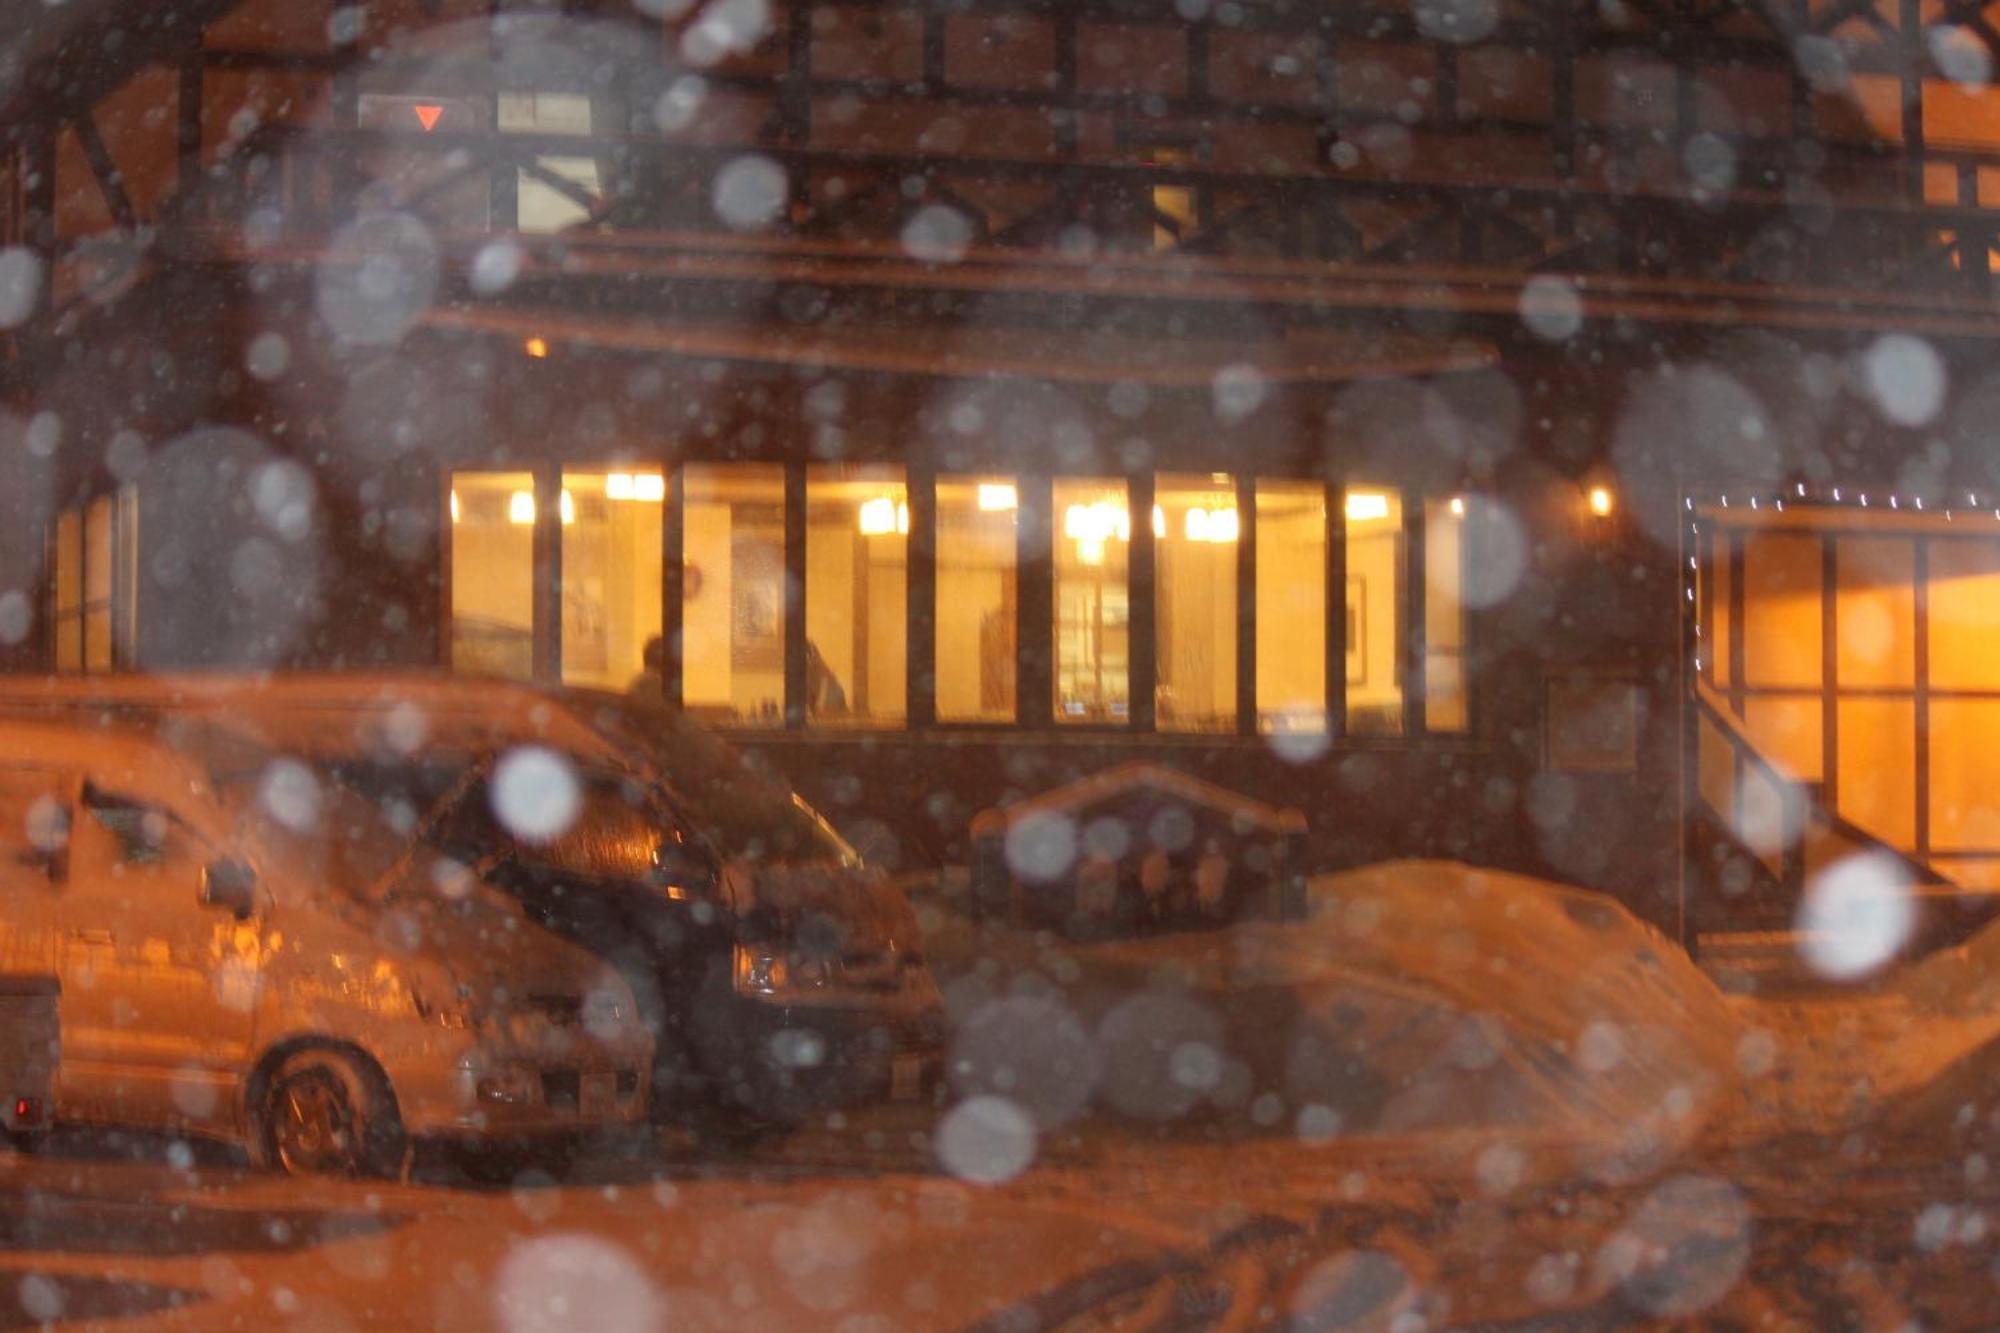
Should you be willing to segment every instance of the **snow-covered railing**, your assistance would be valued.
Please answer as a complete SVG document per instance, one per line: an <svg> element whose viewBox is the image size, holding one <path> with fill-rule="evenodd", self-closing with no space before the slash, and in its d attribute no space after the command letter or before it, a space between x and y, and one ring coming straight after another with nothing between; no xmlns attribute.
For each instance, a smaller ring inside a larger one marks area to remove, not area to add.
<svg viewBox="0 0 2000 1333"><path fill-rule="evenodd" d="M971 887L974 909L982 915L1084 935L1125 934L1213 925L1249 917L1295 919L1305 915L1305 816L1298 809L1272 807L1161 765L1134 761L1002 807L981 812L972 823Z"/></svg>

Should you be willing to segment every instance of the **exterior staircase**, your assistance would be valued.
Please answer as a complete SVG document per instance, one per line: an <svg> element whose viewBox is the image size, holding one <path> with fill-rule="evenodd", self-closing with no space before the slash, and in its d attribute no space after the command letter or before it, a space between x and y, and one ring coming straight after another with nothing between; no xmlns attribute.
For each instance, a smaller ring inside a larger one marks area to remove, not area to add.
<svg viewBox="0 0 2000 1333"><path fill-rule="evenodd" d="M1704 682L1697 682L1692 697L1696 728L1693 790L1688 821L1689 933L1696 956L1725 989L1763 994L1805 994L1826 989L1830 983L1807 965L1799 912L1809 886L1834 867L1860 855L1883 863L1911 900L1913 923L1895 958L1917 957L1960 942L2000 914L2000 895L1962 888L1937 870L1846 819L1829 804L1823 784L1798 779L1766 755L1722 696Z"/></svg>

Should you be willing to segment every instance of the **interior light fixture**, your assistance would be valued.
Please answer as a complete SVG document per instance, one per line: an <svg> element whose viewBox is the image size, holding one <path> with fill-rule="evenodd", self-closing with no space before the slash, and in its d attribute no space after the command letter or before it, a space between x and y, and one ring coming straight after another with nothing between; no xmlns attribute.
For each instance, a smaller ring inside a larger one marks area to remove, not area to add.
<svg viewBox="0 0 2000 1333"><path fill-rule="evenodd" d="M462 511L460 497L454 488L449 494L449 512L451 522L455 524L460 522L462 518Z"/></svg>
<svg viewBox="0 0 2000 1333"><path fill-rule="evenodd" d="M532 524L535 520L535 503L532 493L525 491L514 491L509 498L508 516L510 522L516 524Z"/></svg>
<svg viewBox="0 0 2000 1333"><path fill-rule="evenodd" d="M1460 495L1455 495L1450 498L1449 505L1449 511L1452 516L1458 518L1464 517L1466 513L1466 502L1464 497Z"/></svg>
<svg viewBox="0 0 2000 1333"><path fill-rule="evenodd" d="M1612 513L1614 506L1614 496L1608 487L1600 485L1590 487L1587 496L1587 501L1590 512L1595 516L1601 518L1607 517Z"/></svg>
<svg viewBox="0 0 2000 1333"><path fill-rule="evenodd" d="M523 349L529 357L538 359L547 357L549 353L549 345L546 340L538 336L530 336L523 342Z"/></svg>
<svg viewBox="0 0 2000 1333"><path fill-rule="evenodd" d="M1348 521L1354 522L1387 519L1390 512L1389 498L1385 493L1363 491L1349 492L1345 500L1345 514Z"/></svg>
<svg viewBox="0 0 2000 1333"><path fill-rule="evenodd" d="M984 512L1015 510L1018 506L1018 495L1016 487L1010 483L980 483L977 487L977 508Z"/></svg>
<svg viewBox="0 0 2000 1333"><path fill-rule="evenodd" d="M606 495L609 500L651 502L662 502L665 495L665 477L660 474L641 474L611 473L606 476Z"/></svg>
<svg viewBox="0 0 2000 1333"><path fill-rule="evenodd" d="M860 531L864 535L886 535L897 530L897 503L889 497L883 496L867 500L859 506L858 517Z"/></svg>
<svg viewBox="0 0 2000 1333"><path fill-rule="evenodd" d="M1130 518L1126 506L1115 501L1101 500L1088 504L1072 504L1066 508L1064 516L1064 536L1079 542L1094 542L1100 545L1109 540L1130 541Z"/></svg>
<svg viewBox="0 0 2000 1333"><path fill-rule="evenodd" d="M1240 524L1237 511L1233 506L1211 510L1195 506L1186 512L1184 523L1184 535L1188 541L1227 544L1237 541L1240 534Z"/></svg>

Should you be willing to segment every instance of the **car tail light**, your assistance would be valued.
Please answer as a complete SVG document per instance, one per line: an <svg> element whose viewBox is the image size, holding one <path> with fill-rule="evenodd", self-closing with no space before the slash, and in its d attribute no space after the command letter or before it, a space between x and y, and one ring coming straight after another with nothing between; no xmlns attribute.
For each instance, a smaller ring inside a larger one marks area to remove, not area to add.
<svg viewBox="0 0 2000 1333"><path fill-rule="evenodd" d="M38 1100L29 1098L17 1098L14 1104L14 1118L17 1124L29 1124L38 1123L41 1118L41 1107Z"/></svg>

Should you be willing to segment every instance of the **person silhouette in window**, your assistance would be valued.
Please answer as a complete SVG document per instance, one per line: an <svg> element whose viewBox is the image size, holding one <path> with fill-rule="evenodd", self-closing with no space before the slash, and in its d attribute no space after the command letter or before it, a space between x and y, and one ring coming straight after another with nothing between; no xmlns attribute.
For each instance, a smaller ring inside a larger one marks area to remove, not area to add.
<svg viewBox="0 0 2000 1333"><path fill-rule="evenodd" d="M841 683L814 642L808 639L806 646L807 654L807 698L809 715L835 717L845 715L848 709L847 695Z"/></svg>
<svg viewBox="0 0 2000 1333"><path fill-rule="evenodd" d="M653 635L645 644L642 655L643 670L628 684L627 691L631 695L653 701L663 700L665 696L665 642L663 636Z"/></svg>

